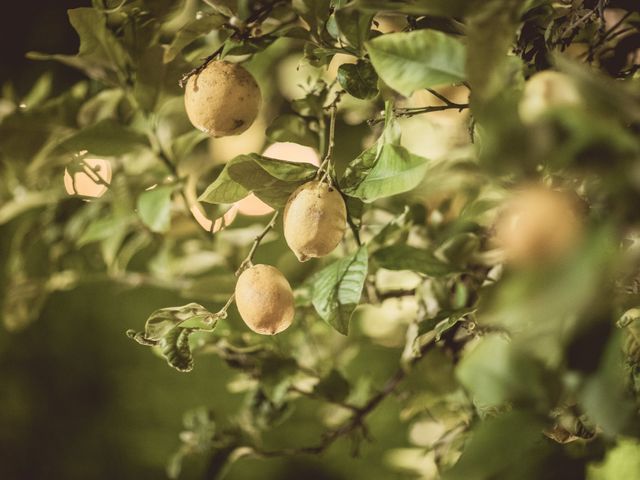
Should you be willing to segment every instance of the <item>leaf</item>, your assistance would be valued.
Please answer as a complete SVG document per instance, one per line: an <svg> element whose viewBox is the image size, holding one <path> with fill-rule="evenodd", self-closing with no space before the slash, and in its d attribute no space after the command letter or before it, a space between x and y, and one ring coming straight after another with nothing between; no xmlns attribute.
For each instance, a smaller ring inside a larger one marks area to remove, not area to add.
<svg viewBox="0 0 640 480"><path fill-rule="evenodd" d="M189 335L195 331L212 331L216 328L218 321L223 315L212 313L197 303L190 303L183 306L159 309L152 313L145 323L145 328L143 332L136 332L130 329L126 332L128 336L143 345L160 347L161 352L171 366L180 371L186 372L193 369L193 359L189 345Z"/></svg>
<svg viewBox="0 0 640 480"><path fill-rule="evenodd" d="M138 213L143 222L154 232L166 232L170 226L170 221L171 199L173 190L173 186L160 186L144 192L138 197L137 206Z"/></svg>
<svg viewBox="0 0 640 480"><path fill-rule="evenodd" d="M469 17L468 24L468 51L466 69L469 81L474 92L472 98L474 102L486 100L500 93L507 86L514 83L513 77L515 72L521 72L521 64L508 54L512 46L518 28L520 24L521 10L526 2L522 0L489 0Z"/></svg>
<svg viewBox="0 0 640 480"><path fill-rule="evenodd" d="M456 375L460 382L473 396L475 401L482 406L492 407L501 405L507 402L518 402L526 404L537 404L542 411L552 405L555 398L552 391L558 387L544 368L537 360L528 356L516 348L505 338L495 333L482 338L479 344L465 356L456 369Z"/></svg>
<svg viewBox="0 0 640 480"><path fill-rule="evenodd" d="M239 183L233 180L229 175L229 167L238 157L226 164L224 168L213 183L209 185L205 191L197 200L209 203L233 203L242 199L247 196L250 192Z"/></svg>
<svg viewBox="0 0 640 480"><path fill-rule="evenodd" d="M441 339L442 335L452 328L461 321L464 320L465 316L469 314L470 310L465 308L463 312L453 314L442 320L436 324L434 328L435 336L435 340L438 341Z"/></svg>
<svg viewBox="0 0 640 480"><path fill-rule="evenodd" d="M350 384L338 370L332 369L328 375L320 380L316 385L314 389L314 393L319 396L333 402L343 402L348 395L350 388Z"/></svg>
<svg viewBox="0 0 640 480"><path fill-rule="evenodd" d="M122 45L115 36L107 27L107 16L96 9L90 8L78 8L68 10L69 20L81 40L78 55L53 55L31 52L27 53L28 58L39 60L54 60L84 71L89 77L115 84L119 83L119 77L126 69L130 60Z"/></svg>
<svg viewBox="0 0 640 480"><path fill-rule="evenodd" d="M418 89L459 82L465 79L465 69L466 55L465 46L458 39L436 31L424 30L396 33L379 36L365 44L373 65L380 78L392 88L402 94L408 96Z"/></svg>
<svg viewBox="0 0 640 480"><path fill-rule="evenodd" d="M312 286L312 302L320 317L339 332L345 335L348 334L350 318L359 302L366 277L368 268L368 258L367 249L363 245L354 254L338 260L324 268L313 276L310 282Z"/></svg>
<svg viewBox="0 0 640 480"><path fill-rule="evenodd" d="M204 15L188 23L177 32L172 42L164 51L164 63L172 62L180 52L186 47L199 38L204 36L213 30L217 29L223 25L227 19L222 14L216 13Z"/></svg>
<svg viewBox="0 0 640 480"><path fill-rule="evenodd" d="M302 117L296 115L286 114L276 118L267 129L265 133L268 139L274 142L292 142L309 146L313 148L318 148L318 137L316 133L311 131L307 123Z"/></svg>
<svg viewBox="0 0 640 480"><path fill-rule="evenodd" d="M379 249L373 254L372 258L380 267L392 270L412 270L426 275L435 277L447 275L456 271L454 267L436 258L430 251L402 244L399 244Z"/></svg>
<svg viewBox="0 0 640 480"><path fill-rule="evenodd" d="M78 131L65 139L57 146L57 151L77 152L85 150L97 155L112 156L116 156L123 155L139 148L147 146L147 144L145 136L137 132L110 119L105 119L93 125Z"/></svg>
<svg viewBox="0 0 640 480"><path fill-rule="evenodd" d="M76 245L79 247L98 241L105 240L115 236L115 232L126 230L131 221L132 217L128 215L121 215L111 214L96 219L91 222L86 229L78 239Z"/></svg>
<svg viewBox="0 0 640 480"><path fill-rule="evenodd" d="M370 253L374 253L377 250L390 244L405 243L408 237L410 229L413 224L413 218L410 210L408 206L405 206L405 208L401 214L394 218L375 234L368 242L368 249Z"/></svg>
<svg viewBox="0 0 640 480"><path fill-rule="evenodd" d="M350 8L343 8L337 10L334 15L336 25L339 33L346 41L350 46L354 47L357 51L361 51L364 43L369 37L373 18L373 14L363 12Z"/></svg>
<svg viewBox="0 0 640 480"><path fill-rule="evenodd" d="M162 354L166 359L170 366L181 372L188 372L192 370L194 363L189 344L189 335L192 333L190 329L174 328L167 333L159 342L159 346Z"/></svg>
<svg viewBox="0 0 640 480"><path fill-rule="evenodd" d="M342 65L338 68L337 77L339 84L351 95L360 99L371 99L377 96L378 92L377 84L378 78L376 73L371 64L368 62L360 60L355 64L347 63Z"/></svg>
<svg viewBox="0 0 640 480"><path fill-rule="evenodd" d="M550 471L558 472L560 465L546 464L545 460L550 456L552 445L543 441L541 432L545 425L537 416L521 411L513 411L480 423L465 446L462 455L456 464L442 475L443 480L488 480L492 479L511 480L533 480L543 478ZM580 478L559 476L556 478Z"/></svg>
<svg viewBox="0 0 640 480"><path fill-rule="evenodd" d="M210 312L201 305L194 303L190 303L182 306L163 308L155 311L150 315L145 324L144 339L151 341L158 341L176 327L187 328L194 328L206 330L213 330L217 324L218 316Z"/></svg>
<svg viewBox="0 0 640 480"><path fill-rule="evenodd" d="M316 166L306 163L294 163L265 157L255 154L249 154L236 157L228 163L216 181L200 196L200 200L211 203L231 203L245 197L249 192L253 192L259 198L274 208L279 208L283 206L290 195L297 187L313 178L317 170Z"/></svg>
<svg viewBox="0 0 640 480"><path fill-rule="evenodd" d="M372 160L376 162L362 180L354 185L343 187L343 192L347 195L359 198L365 202L372 202L378 199L407 192L418 186L422 181L428 168L427 159L413 154L400 145L385 144L377 157L373 160L371 149L366 151L362 160L362 165L370 164Z"/></svg>
<svg viewBox="0 0 640 480"><path fill-rule="evenodd" d="M624 372L621 368L622 361L621 348L621 332L617 331L610 338L606 345L603 353L600 357L600 363L594 374L588 377L579 394L579 401L585 412L602 430L605 435L612 438L618 435L628 435L639 436L637 407L625 383Z"/></svg>
<svg viewBox="0 0 640 480"><path fill-rule="evenodd" d="M420 16L423 15L446 16L459 17L464 16L467 12L477 8L477 5L483 3L479 0L355 0L352 5L356 8L377 13L381 11L389 11Z"/></svg>

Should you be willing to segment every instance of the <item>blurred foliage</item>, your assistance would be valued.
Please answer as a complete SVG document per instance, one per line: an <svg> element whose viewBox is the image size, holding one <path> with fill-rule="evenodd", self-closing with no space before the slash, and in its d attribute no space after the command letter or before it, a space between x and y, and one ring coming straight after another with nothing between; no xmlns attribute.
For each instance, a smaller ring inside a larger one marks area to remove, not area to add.
<svg viewBox="0 0 640 480"><path fill-rule="evenodd" d="M300 478L640 479L638 459L640 374L640 5L624 0L401 1L337 0L94 0L92 6L68 10L69 21L79 38L79 53L27 52L29 59L63 64L82 72L83 79L58 93L48 72L28 89L5 82L0 99L0 229L1 305L0 478ZM274 142L295 142L318 150L327 175L347 200L349 232L332 255L300 264L284 242L281 222L238 214L231 205L251 193L277 210L297 187L320 173L311 163L293 163L263 155L263 147ZM558 259L511 265L492 237L505 200L520 187L536 183L572 196L584 228L582 237ZM241 62L258 80L264 101L255 126L236 138L210 139L189 125L179 83L208 57ZM232 303L235 274L250 259L281 269L295 290L296 316L293 326L276 337L261 337L247 330ZM531 122L518 113L525 86L535 73L550 69L565 73L581 101L552 105ZM105 194L85 192L87 178ZM126 335L149 348L138 348Z"/></svg>

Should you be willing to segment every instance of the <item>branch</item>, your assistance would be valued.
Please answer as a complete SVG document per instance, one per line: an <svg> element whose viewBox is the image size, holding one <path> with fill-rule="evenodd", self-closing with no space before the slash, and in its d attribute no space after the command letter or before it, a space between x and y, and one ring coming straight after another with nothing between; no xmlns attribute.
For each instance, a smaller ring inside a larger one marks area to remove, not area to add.
<svg viewBox="0 0 640 480"><path fill-rule="evenodd" d="M275 223L279 215L279 211L276 210L268 223L260 234L256 236L249 252L245 259L243 260L235 274L237 277L246 269L252 266L252 261L256 251L261 242L266 235L275 225Z"/></svg>
<svg viewBox="0 0 640 480"><path fill-rule="evenodd" d="M415 115L440 111L451 110L455 109L461 112L470 107L469 103L461 104L453 102L443 95L436 91L431 89L427 89L429 92L444 103L444 105L431 106L407 108L394 108L393 111L394 116L399 117L411 117ZM380 118L370 119L367 123L371 126L382 122L386 119L383 114Z"/></svg>
<svg viewBox="0 0 640 480"><path fill-rule="evenodd" d="M367 416L375 410L380 404L385 399L393 393L407 376L413 366L421 360L425 355L435 344L433 339L420 347L419 353L416 357L412 358L407 367L399 367L396 371L387 381L382 389L368 399L363 406L354 408L352 415L337 428L326 432L318 444L308 446L275 450L264 449L254 446L248 446L249 454L258 457L266 458L275 457L305 454L318 454L322 453L326 450L338 439L360 429L366 434L367 432L364 422Z"/></svg>
<svg viewBox="0 0 640 480"><path fill-rule="evenodd" d="M212 61L219 57L223 50L225 46L224 42L223 44L210 55L204 59L202 64L196 67L182 75L178 83L181 88L185 88L186 84L190 77L200 74Z"/></svg>

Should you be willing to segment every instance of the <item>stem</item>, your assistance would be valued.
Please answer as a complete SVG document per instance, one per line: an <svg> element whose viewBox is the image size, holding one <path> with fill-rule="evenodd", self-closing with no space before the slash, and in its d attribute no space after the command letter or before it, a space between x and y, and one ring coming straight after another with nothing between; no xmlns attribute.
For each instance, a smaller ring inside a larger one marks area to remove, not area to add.
<svg viewBox="0 0 640 480"><path fill-rule="evenodd" d="M184 88L186 84L190 77L200 74L212 61L219 57L223 50L225 46L224 42L222 45L211 54L204 59L202 64L183 74L178 83L181 88Z"/></svg>
<svg viewBox="0 0 640 480"><path fill-rule="evenodd" d="M460 112L470 107L469 103L461 104L453 102L443 95L436 91L431 89L427 89L429 92L444 103L443 105L419 107L403 108L394 108L393 111L395 117L411 117L415 115L440 111L450 110L454 109ZM374 125L383 122L385 119L384 115L380 118L368 120L368 125Z"/></svg>
<svg viewBox="0 0 640 480"><path fill-rule="evenodd" d="M279 211L276 210L268 223L260 234L256 236L249 252L245 259L243 260L235 274L237 277L246 269L253 265L252 261L256 251L261 242L266 235L275 225L275 223L279 215Z"/></svg>
<svg viewBox="0 0 640 480"><path fill-rule="evenodd" d="M331 161L334 147L335 143L335 122L337 109L337 105L334 101L330 107L330 116L329 127L328 144L326 154L318 168L316 175L316 178L320 177L321 172L324 170L324 175L319 179L323 182L328 175L329 171L329 165Z"/></svg>

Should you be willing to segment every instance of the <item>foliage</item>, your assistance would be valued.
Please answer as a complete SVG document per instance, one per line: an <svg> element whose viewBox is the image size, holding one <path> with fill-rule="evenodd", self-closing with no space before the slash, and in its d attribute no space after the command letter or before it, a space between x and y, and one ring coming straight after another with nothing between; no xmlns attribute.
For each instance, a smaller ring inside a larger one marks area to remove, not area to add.
<svg viewBox="0 0 640 480"><path fill-rule="evenodd" d="M639 478L638 461L640 372L638 248L640 189L640 85L638 70L640 10L629 2L469 1L288 0L179 2L94 0L93 7L69 10L69 20L81 40L77 55L29 52L29 59L60 62L83 72L87 79L54 96L46 76L22 97L5 87L0 102L0 226L9 243L1 315L7 331L38 329L40 312L50 295L103 280L127 288L154 286L177 294L186 306L164 306L150 314L142 331L128 330L127 335L155 351L179 372L210 368L204 357L212 354L234 371L232 383L246 396L228 416L215 415L216 401L187 415L178 451L168 462L167 473L174 479L198 455L210 458L205 478L228 476L242 459L320 454L349 445L354 455L377 442L372 423L381 404L394 402L402 439L379 460L382 468L421 478ZM219 143L194 130L186 119L179 84L203 66L202 58L242 62L260 83L264 99L257 133L270 142L295 142L319 150L323 164L293 163L246 150L221 165L211 153ZM520 268L505 263L492 241L493 226L508 191L535 181L572 193L584 208L585 237L559 262ZM284 243L277 213L297 186L322 175L329 178L347 203L349 232L331 257L299 265ZM296 318L292 327L273 341L251 333L241 323L232 304L235 276L254 260L279 266L295 290ZM579 91L584 104L549 109L537 122L524 124L517 112L526 78L548 68L566 73ZM240 218L220 231L203 225L196 212L214 218L251 193L277 211L271 220ZM424 147L428 113L443 113L458 136L442 152ZM64 194L63 172L90 174L109 191L99 198ZM110 182L89 167L88 158L107 158L113 170ZM297 422L312 426L313 436L289 437ZM293 57L302 71L293 87L280 84L297 71L287 59ZM320 405L310 417L299 414L308 400ZM129 326L140 328L144 318L127 318ZM384 350L384 366L375 359Z"/></svg>

